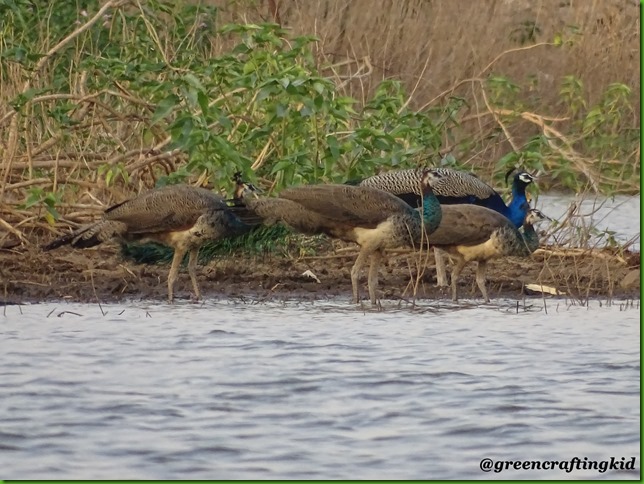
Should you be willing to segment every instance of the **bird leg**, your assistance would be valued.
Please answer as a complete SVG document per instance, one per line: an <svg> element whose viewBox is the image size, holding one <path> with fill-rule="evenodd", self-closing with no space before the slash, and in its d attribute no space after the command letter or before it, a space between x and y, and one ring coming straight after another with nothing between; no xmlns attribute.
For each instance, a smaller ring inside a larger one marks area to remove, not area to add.
<svg viewBox="0 0 644 484"><path fill-rule="evenodd" d="M459 277L461 272L467 263L465 259L461 257L459 257L454 265L451 276L452 296L452 301L458 301L457 290L457 281Z"/></svg>
<svg viewBox="0 0 644 484"><path fill-rule="evenodd" d="M378 285L378 272L381 261L383 255L382 250L376 250L371 256L371 260L368 275L368 288L371 301L374 306L377 302L376 293L376 289Z"/></svg>
<svg viewBox="0 0 644 484"><path fill-rule="evenodd" d="M185 254L186 249L175 248L174 254L168 277L168 298L169 302L173 302L174 297L173 292L173 287L178 275L179 268Z"/></svg>
<svg viewBox="0 0 644 484"><path fill-rule="evenodd" d="M195 295L195 297L197 300L201 299L201 295L196 276L196 264L197 264L199 248L192 248L189 253L188 271L191 279Z"/></svg>
<svg viewBox="0 0 644 484"><path fill-rule="evenodd" d="M362 248L351 270L351 278L353 294L353 302L357 304L359 301L359 280L360 272L370 254L370 253Z"/></svg>
<svg viewBox="0 0 644 484"><path fill-rule="evenodd" d="M435 246L434 250L435 256L436 274L437 280L436 287L444 287L448 286L446 270L445 261L445 255L443 251Z"/></svg>
<svg viewBox="0 0 644 484"><path fill-rule="evenodd" d="M484 298L486 303L490 302L487 292L486 285L486 279L487 261L479 261L478 264L476 274L476 282Z"/></svg>

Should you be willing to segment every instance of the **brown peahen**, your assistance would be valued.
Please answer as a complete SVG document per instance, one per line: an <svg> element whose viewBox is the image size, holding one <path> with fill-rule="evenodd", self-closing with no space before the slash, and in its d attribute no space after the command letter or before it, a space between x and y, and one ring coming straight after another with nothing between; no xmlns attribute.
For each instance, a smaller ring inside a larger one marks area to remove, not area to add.
<svg viewBox="0 0 644 484"><path fill-rule="evenodd" d="M446 205L442 207L442 221L437 230L433 232L430 238L430 244L447 252L455 261L451 276L452 300L457 301L457 284L460 274L467 263L471 261L477 261L476 282L486 302L490 302L486 287L486 273L488 260L506 256L529 257L539 246L539 237L534 227L535 223L549 219L539 210L531 209L525 219L523 226L523 233L512 224L509 219L492 210L474 205L462 204L460 205Z"/></svg>
<svg viewBox="0 0 644 484"><path fill-rule="evenodd" d="M299 232L310 235L321 234L346 241L358 243L360 251L351 271L353 302L359 302L359 274L369 260L368 285L370 300L375 305L379 265L387 248L404 246L419 247L424 239L439 226L441 219L440 205L431 188L442 177L435 170L427 169L420 173L417 180L418 190L422 195L422 210L416 210L402 200L384 191L373 188L330 184L308 185L290 188L281 192L278 197L249 197L248 185L237 176L238 188L235 198L241 199L248 210L260 217L267 224L282 222Z"/></svg>
<svg viewBox="0 0 644 484"><path fill-rule="evenodd" d="M43 246L43 250L51 250L67 244L78 249L92 247L112 239L120 239L124 241L156 242L169 246L175 250L168 278L168 299L173 302L174 296L173 291L180 265L186 253L189 252L188 270L196 298L200 299L201 295L196 276L196 266L199 248L207 241L240 235L252 229L253 225L244 222L230 210L223 198L206 189L185 185L171 185L145 192L136 197L108 208L100 221L82 227Z"/></svg>

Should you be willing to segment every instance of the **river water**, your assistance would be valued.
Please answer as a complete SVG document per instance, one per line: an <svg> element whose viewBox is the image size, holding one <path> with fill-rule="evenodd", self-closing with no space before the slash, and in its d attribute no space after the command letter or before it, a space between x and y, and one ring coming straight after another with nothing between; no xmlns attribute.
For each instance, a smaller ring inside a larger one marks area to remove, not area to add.
<svg viewBox="0 0 644 484"><path fill-rule="evenodd" d="M571 305L565 300L535 298L519 302L504 299L488 306L425 301L416 308L398 308L388 301L383 312L360 310L344 300L334 302L246 304L234 301L175 304L132 302L119 305L41 304L0 308L0 467L3 479L481 479L563 479L640 479L640 301L607 304L591 300L587 306ZM579 458L572 470L514 469L514 464L569 461ZM635 458L634 469L599 471L612 460L623 466ZM509 470L482 472L479 463L486 458ZM596 461L597 470L582 470Z"/></svg>
<svg viewBox="0 0 644 484"><path fill-rule="evenodd" d="M613 236L618 244L624 244L631 243L629 249L640 252L640 196L617 196L613 198L591 197L586 194L578 197L571 197L570 195L549 193L540 195L536 203L537 207L550 217L562 223L567 220L567 215L572 208L573 216L568 219L568 224L572 223L575 227L582 228L593 226L596 230L594 236L590 241L581 243L582 247L588 244L600 247L605 246L607 233ZM563 242L560 238L557 242Z"/></svg>

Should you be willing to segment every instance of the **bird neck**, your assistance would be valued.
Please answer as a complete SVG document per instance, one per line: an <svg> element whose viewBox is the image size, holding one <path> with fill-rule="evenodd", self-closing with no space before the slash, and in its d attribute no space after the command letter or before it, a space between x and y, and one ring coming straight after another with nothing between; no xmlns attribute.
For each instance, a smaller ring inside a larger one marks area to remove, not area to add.
<svg viewBox="0 0 644 484"><path fill-rule="evenodd" d="M531 255L540 245L539 238L538 234L532 224L524 224L523 231L523 237L526 247Z"/></svg>
<svg viewBox="0 0 644 484"><path fill-rule="evenodd" d="M512 189L512 198L510 204L508 205L509 217L512 223L519 229L523 224L526 216L530 208L526 195L525 188L526 190L526 185L519 180L515 180Z"/></svg>
<svg viewBox="0 0 644 484"><path fill-rule="evenodd" d="M422 206L422 210L423 222L429 233L430 233L436 230L440 224L442 217L442 212L440 204L437 198L430 187L426 187L423 191Z"/></svg>
<svg viewBox="0 0 644 484"><path fill-rule="evenodd" d="M248 193L248 190L245 184L240 181L238 181L235 188L233 198L233 202L237 205L243 205L244 202Z"/></svg>

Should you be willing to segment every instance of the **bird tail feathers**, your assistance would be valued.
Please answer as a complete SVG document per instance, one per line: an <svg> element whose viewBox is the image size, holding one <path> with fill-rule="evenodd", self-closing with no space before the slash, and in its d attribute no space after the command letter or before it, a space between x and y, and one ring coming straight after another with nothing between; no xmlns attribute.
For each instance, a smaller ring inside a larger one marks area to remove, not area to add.
<svg viewBox="0 0 644 484"><path fill-rule="evenodd" d="M121 234L122 224L102 220L93 224L84 227L56 239L48 244L45 245L41 248L46 251L52 250L65 245L70 245L75 248L88 248L93 247L117 235Z"/></svg>

